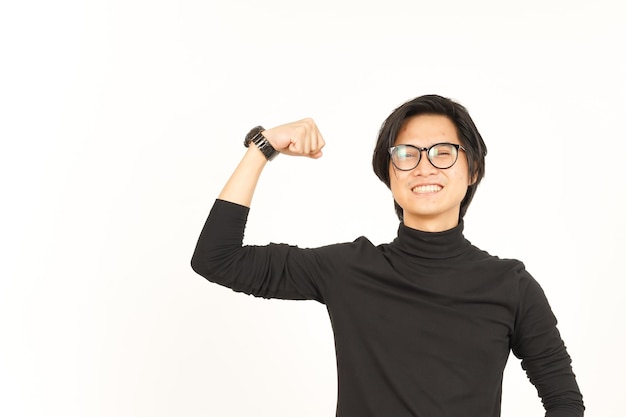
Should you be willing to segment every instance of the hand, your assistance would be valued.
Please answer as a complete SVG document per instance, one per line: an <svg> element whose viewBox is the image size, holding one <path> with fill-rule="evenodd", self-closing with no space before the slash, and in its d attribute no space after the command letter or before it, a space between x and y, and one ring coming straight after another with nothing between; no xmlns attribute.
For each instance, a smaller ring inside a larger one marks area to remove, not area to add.
<svg viewBox="0 0 626 417"><path fill-rule="evenodd" d="M274 148L281 153L294 156L304 156L316 159L322 156L321 150L324 146L325 142L315 122L310 118L306 118L299 121L289 123L265 130L262 133Z"/></svg>

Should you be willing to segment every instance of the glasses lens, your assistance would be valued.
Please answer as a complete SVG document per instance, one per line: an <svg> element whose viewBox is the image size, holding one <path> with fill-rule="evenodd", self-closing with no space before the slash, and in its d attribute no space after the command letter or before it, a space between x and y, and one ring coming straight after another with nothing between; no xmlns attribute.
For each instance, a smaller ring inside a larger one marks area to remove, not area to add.
<svg viewBox="0 0 626 417"><path fill-rule="evenodd" d="M420 155L419 150L411 146L403 145L399 145L391 148L391 155L392 161L394 165L397 169L404 170L410 170L416 167L419 161Z"/></svg>
<svg viewBox="0 0 626 417"><path fill-rule="evenodd" d="M455 163L457 159L458 153L456 146L449 144L438 144L432 147L431 147L428 153L428 157L432 164L436 167L441 169L445 169L451 167Z"/></svg>

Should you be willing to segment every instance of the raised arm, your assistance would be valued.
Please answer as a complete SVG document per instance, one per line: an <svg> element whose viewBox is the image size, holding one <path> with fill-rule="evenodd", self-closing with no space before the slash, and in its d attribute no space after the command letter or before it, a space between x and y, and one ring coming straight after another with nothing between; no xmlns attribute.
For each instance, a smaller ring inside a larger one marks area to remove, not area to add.
<svg viewBox="0 0 626 417"><path fill-rule="evenodd" d="M270 245L263 247L243 246L244 230L252 197L262 171L267 161L265 156L254 144L250 145L243 158L224 187L213 207L198 240L191 263L193 269L208 280L241 292L267 298L314 299L323 302L318 280L322 274L322 266L315 251L302 249L286 245ZM276 150L283 154L319 158L324 141L315 123L310 118L262 131L263 135Z"/></svg>
<svg viewBox="0 0 626 417"><path fill-rule="evenodd" d="M323 138L313 119L308 118L302 120L282 125L263 131L263 135L277 151L283 154L295 156L304 156L312 158L318 158L322 156L322 149L325 143ZM244 206L250 207L255 188L262 171L267 161L265 157L255 145L251 144L241 161L224 187L218 198Z"/></svg>

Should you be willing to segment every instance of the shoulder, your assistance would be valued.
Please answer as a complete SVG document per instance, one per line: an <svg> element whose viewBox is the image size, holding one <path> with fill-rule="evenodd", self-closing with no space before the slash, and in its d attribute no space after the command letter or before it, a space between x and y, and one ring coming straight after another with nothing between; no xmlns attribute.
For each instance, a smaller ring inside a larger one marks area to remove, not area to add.
<svg viewBox="0 0 626 417"><path fill-rule="evenodd" d="M337 243L304 250L309 251L317 258L320 263L326 264L328 268L333 269L339 267L348 267L356 265L362 265L374 261L382 256L381 246L374 245L368 238L361 236L350 242Z"/></svg>
<svg viewBox="0 0 626 417"><path fill-rule="evenodd" d="M475 246L471 245L466 255L468 259L478 264L483 264L485 268L490 268L502 272L507 272L507 275L513 277L520 278L527 274L524 263L518 259L512 258L501 258Z"/></svg>
<svg viewBox="0 0 626 417"><path fill-rule="evenodd" d="M350 242L332 244L311 249L321 254L327 254L339 256L366 254L370 254L380 252L380 248L385 245L375 246L368 238L361 236Z"/></svg>
<svg viewBox="0 0 626 417"><path fill-rule="evenodd" d="M530 290L531 293L541 292L541 288L539 284L529 272L524 264L521 260L514 258L502 258L489 253L472 245L468 253L468 259L473 264L475 269L486 275L490 276L507 284L511 290L515 292L518 297L522 296Z"/></svg>
<svg viewBox="0 0 626 417"><path fill-rule="evenodd" d="M549 305L543 290L540 284L527 269L525 265L521 260L513 258L501 258L474 247L473 251L474 263L480 275L491 282L498 289L498 293L503 295L507 302L512 308L518 320L528 315L528 311L532 310L537 311L543 311L545 316L549 310Z"/></svg>

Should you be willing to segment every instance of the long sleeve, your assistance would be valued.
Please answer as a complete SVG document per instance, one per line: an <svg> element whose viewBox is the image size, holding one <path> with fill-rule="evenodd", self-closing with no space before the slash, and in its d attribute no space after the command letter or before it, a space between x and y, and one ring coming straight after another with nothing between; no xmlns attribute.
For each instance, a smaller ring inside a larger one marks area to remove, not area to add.
<svg viewBox="0 0 626 417"><path fill-rule="evenodd" d="M525 270L520 283L520 302L516 324L516 328L512 340L512 350L515 355L522 360L522 366L531 381L535 386L546 410L546 417L582 417L584 413L584 407L582 397L571 366L571 360L557 328L557 321L540 286Z"/></svg>
<svg viewBox="0 0 626 417"><path fill-rule="evenodd" d="M362 236L353 242L309 249L286 245L244 246L243 239L249 208L218 199L214 205L199 238L192 260L192 269L209 280L241 292L267 298L314 299L326 305L334 332L337 357L338 387L337 416L390 416L397 417L451 415L495 417L500 415L502 375L510 350L518 357L543 401L547 417L583 417L584 407L568 354L556 326L556 320L540 286L526 271L521 262L496 258L474 247L463 237L462 226L440 233L421 232L400 225L397 239L393 243L376 246Z"/></svg>
<svg viewBox="0 0 626 417"><path fill-rule="evenodd" d="M297 299L313 299L323 303L322 290L320 286L321 278L324 274L323 263L320 259L320 253L324 250L304 249L282 244L272 244L265 246L243 246L244 231L249 211L247 207L221 200L216 200L198 240L191 262L193 270L208 280L238 291L264 298Z"/></svg>

